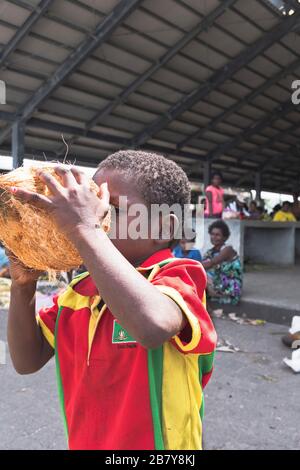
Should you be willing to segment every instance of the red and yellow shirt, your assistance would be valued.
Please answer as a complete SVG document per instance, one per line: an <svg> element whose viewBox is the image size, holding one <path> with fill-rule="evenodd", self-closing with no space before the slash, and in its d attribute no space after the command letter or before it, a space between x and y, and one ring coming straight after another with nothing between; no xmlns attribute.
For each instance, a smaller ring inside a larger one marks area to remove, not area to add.
<svg viewBox="0 0 300 470"><path fill-rule="evenodd" d="M201 449L202 443L203 388L211 375L216 341L216 333L205 307L206 274L200 263L190 259L175 259L169 249L157 252L144 262L138 270L143 275L164 294L173 299L181 308L189 323L188 336L185 331L156 349L148 350L138 344L118 322L103 302L91 277L86 272L74 279L64 293L56 297L52 307L39 311L38 320L44 335L55 351L58 387L68 441L70 449L141 450L162 450L166 449L185 450Z"/></svg>

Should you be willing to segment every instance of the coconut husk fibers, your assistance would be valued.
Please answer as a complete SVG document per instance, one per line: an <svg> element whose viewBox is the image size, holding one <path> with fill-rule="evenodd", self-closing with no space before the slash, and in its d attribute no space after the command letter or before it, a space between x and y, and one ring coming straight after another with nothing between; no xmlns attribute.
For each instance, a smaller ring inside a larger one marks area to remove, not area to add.
<svg viewBox="0 0 300 470"><path fill-rule="evenodd" d="M26 168L22 167L0 176L0 239L3 243L23 264L31 269L45 271L52 273L62 271L67 271L78 268L83 262L77 250L70 240L60 231L49 213L28 203L24 203L15 198L7 189L11 187L17 187L48 196L51 195L48 188L37 175L37 171L42 169L60 180L50 163L39 163ZM101 224L106 233L110 226L110 213ZM97 195L100 188L90 179L91 188Z"/></svg>

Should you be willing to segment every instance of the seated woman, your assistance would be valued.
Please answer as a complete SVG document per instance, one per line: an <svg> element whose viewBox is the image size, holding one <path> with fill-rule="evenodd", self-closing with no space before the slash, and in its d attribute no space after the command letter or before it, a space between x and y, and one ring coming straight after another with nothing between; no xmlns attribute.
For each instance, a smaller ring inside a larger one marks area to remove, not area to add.
<svg viewBox="0 0 300 470"><path fill-rule="evenodd" d="M210 300L223 304L236 304L240 301L242 286L242 268L239 256L234 249L229 245L225 244L231 234L227 225L224 221L220 220L211 224L208 230L213 247L204 254L202 262L207 274L207 293Z"/></svg>

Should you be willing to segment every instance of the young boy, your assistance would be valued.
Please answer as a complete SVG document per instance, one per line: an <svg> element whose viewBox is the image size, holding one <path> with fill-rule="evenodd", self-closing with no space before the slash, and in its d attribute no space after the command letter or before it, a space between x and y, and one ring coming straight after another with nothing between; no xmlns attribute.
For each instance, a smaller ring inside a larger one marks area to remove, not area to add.
<svg viewBox="0 0 300 470"><path fill-rule="evenodd" d="M100 189L98 198L90 189L87 177L77 169L58 166L56 170L62 184L48 174L41 172L40 176L53 194L49 198L15 188L11 192L20 199L48 210L60 228L76 246L89 272L75 278L64 293L55 298L52 307L40 311L36 323L35 310L35 292L38 273L27 270L13 259L11 266L12 285L8 329L8 340L13 363L18 373L27 374L39 371L55 354L60 398L70 449L134 450L200 449L202 440L203 388L210 377L216 341L215 330L205 308L206 275L199 261L173 258L170 248L179 222L173 213L159 218L160 235L166 222L172 229L168 240L163 237L132 239L129 228L135 220L129 210L135 204L141 204L149 210L152 204L178 204L183 208L190 200L190 189L186 174L173 162L159 155L129 150L112 154L99 165L94 180ZM111 240L98 223L105 217L110 204L116 208L116 236ZM127 196L127 208L118 207L121 196ZM125 224L126 236L120 236L120 227L124 231Z"/></svg>

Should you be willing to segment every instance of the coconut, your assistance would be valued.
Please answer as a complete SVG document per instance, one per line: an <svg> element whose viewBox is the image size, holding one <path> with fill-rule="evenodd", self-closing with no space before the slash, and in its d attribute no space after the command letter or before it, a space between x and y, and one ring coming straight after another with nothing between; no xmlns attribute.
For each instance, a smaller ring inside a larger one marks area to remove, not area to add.
<svg viewBox="0 0 300 470"><path fill-rule="evenodd" d="M29 203L23 203L9 192L7 188L17 187L48 196L52 193L37 175L37 171L42 170L49 173L60 182L60 178L54 171L54 164L46 163L38 163L26 168L22 167L0 176L0 239L7 248L27 267L36 270L46 271L51 274L62 271L67 271L78 268L84 262L73 244L59 228L49 213L45 210L35 207ZM110 214L108 214L102 223L103 229L107 232L110 227ZM90 179L90 187L97 195L99 190L98 186Z"/></svg>

